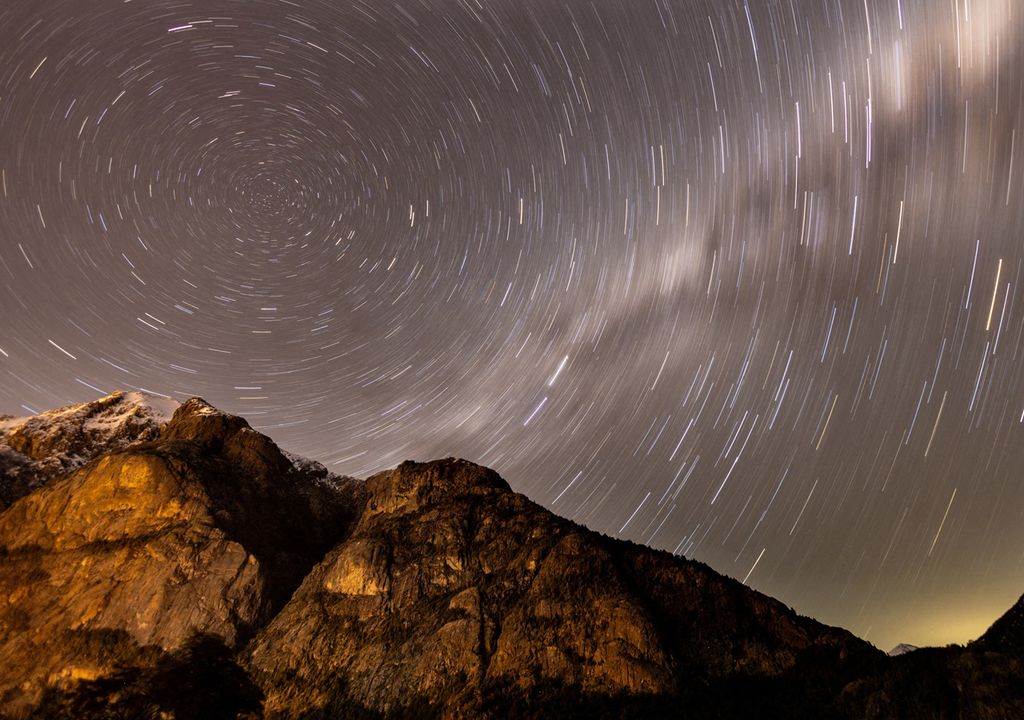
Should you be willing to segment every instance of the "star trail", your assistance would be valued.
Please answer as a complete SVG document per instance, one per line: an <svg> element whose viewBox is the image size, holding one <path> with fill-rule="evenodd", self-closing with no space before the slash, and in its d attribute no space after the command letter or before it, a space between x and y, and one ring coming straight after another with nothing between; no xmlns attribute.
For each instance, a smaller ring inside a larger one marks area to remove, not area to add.
<svg viewBox="0 0 1024 720"><path fill-rule="evenodd" d="M825 622L842 625L882 646L960 642L976 636L1024 591L1024 243L1024 11L1012 0L78 0L6 0L0 17L0 411L24 415L124 388L183 398L195 395L245 417L284 447L322 461L337 473L362 476L407 460L457 455L494 467L520 492L594 529L698 559Z"/></svg>

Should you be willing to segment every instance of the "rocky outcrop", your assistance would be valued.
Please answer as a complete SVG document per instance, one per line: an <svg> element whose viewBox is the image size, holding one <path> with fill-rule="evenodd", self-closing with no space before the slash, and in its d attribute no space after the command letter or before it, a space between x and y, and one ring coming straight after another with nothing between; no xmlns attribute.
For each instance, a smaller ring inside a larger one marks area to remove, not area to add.
<svg viewBox="0 0 1024 720"><path fill-rule="evenodd" d="M841 629L827 627L696 562L598 534L558 517L516 493L493 471L460 459L405 464L362 482L330 475L322 466L283 453L243 420L194 399L182 403L170 420L92 456L84 467L50 477L0 514L0 714L53 718L454 718L645 717L728 718L1023 718L1021 604L968 648L923 649L891 658Z"/></svg>

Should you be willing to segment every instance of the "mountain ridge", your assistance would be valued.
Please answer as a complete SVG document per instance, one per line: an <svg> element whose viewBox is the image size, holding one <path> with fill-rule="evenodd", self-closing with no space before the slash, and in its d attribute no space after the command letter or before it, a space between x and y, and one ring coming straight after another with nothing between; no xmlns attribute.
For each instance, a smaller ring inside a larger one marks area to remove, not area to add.
<svg viewBox="0 0 1024 720"><path fill-rule="evenodd" d="M59 437L62 442L18 444L38 467L32 483L4 481L13 500L0 514L0 639L0 711L14 717L101 717L162 712L172 717L415 717L591 716L630 717L891 717L1017 717L1024 711L1024 699L1011 681L1021 676L1020 603L968 648L923 649L893 659L847 631L823 625L695 561L601 535L555 515L517 493L495 472L461 459L409 462L361 481L334 475L320 465L285 454L246 422L193 397L167 414L130 409L149 406L147 397L113 393L91 408L76 405L34 423L1 421L0 448L21 428L21 437ZM195 682L198 676L236 704L222 708L210 695L200 710L178 707L181 692L165 692L167 684ZM110 437L90 431L88 419L104 412ZM54 417L69 418L71 431L54 433ZM72 462L49 461L74 449Z"/></svg>
<svg viewBox="0 0 1024 720"><path fill-rule="evenodd" d="M179 403L168 398L139 391L117 391L94 401L64 406L53 410L26 417L0 415L0 467L0 510L54 476L77 469L99 454L123 448L132 443L156 438L160 427L171 419Z"/></svg>

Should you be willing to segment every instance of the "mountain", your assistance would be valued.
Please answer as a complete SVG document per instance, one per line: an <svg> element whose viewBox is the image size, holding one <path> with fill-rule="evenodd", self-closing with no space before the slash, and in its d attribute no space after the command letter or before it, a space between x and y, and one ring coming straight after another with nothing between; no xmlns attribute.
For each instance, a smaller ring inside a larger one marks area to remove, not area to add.
<svg viewBox="0 0 1024 720"><path fill-rule="evenodd" d="M10 718L582 718L1023 718L1021 603L979 640L965 648L922 649L893 659L844 630L823 625L694 561L600 535L553 514L513 491L497 473L461 459L408 463L363 481L333 475L319 464L288 455L246 423L194 397L178 406L137 393L116 393L101 400L25 419L0 421L0 464L10 505L0 513L0 712Z"/></svg>
<svg viewBox="0 0 1024 720"><path fill-rule="evenodd" d="M894 647L889 651L888 655L894 657L899 656L918 650L920 647L905 643L900 643Z"/></svg>

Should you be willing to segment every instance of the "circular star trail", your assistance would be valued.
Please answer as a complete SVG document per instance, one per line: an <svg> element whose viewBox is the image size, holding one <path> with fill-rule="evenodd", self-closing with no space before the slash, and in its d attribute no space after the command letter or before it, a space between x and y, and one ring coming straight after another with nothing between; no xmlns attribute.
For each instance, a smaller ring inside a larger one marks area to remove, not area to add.
<svg viewBox="0 0 1024 720"><path fill-rule="evenodd" d="M1024 590L1024 304L1023 12L1013 0L395 0L7 1L0 10L0 399L4 411L22 415L124 387L205 398L337 472L361 476L405 460L457 455L497 468L516 489L593 528L699 559L827 622L844 625L881 645L962 641L976 635Z"/></svg>

